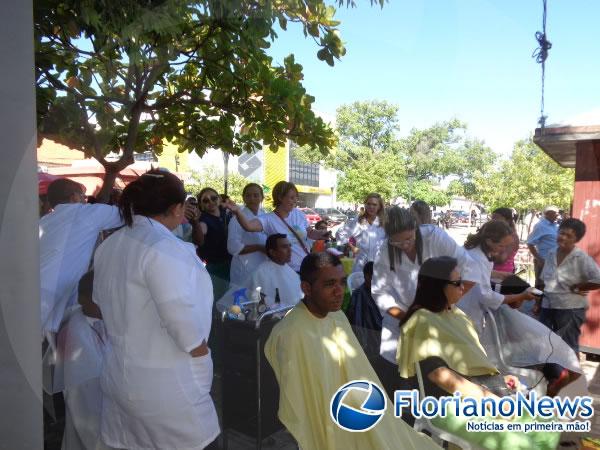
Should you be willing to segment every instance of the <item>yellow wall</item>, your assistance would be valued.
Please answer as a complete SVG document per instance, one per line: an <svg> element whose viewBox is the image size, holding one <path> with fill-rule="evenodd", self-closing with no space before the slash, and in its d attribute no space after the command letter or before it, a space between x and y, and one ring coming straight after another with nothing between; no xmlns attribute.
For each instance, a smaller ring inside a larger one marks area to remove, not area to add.
<svg viewBox="0 0 600 450"><path fill-rule="evenodd" d="M287 145L279 148L276 152L270 151L266 145L263 149L264 161L264 180L263 184L267 187L268 191L265 192L265 204L271 205L271 192L276 183L280 181L288 181L289 149Z"/></svg>
<svg viewBox="0 0 600 450"><path fill-rule="evenodd" d="M165 168L174 172L176 171L180 173L190 171L190 167L188 161L189 154L186 152L178 153L178 147L174 144L169 143L165 140L163 140L163 149L161 155L157 155L159 167ZM179 159L176 165L176 157Z"/></svg>

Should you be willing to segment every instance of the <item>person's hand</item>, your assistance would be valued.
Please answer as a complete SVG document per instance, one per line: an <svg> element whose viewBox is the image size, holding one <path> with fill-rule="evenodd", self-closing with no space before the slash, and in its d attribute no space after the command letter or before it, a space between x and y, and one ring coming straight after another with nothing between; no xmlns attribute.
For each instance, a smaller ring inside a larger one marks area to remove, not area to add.
<svg viewBox="0 0 600 450"><path fill-rule="evenodd" d="M200 214L197 207L189 203L185 205L184 215L186 219L190 222L196 222L199 218Z"/></svg>
<svg viewBox="0 0 600 450"><path fill-rule="evenodd" d="M234 202L230 199L228 199L221 205L228 209L233 213L235 214L239 213L240 209L240 207Z"/></svg>
<svg viewBox="0 0 600 450"><path fill-rule="evenodd" d="M541 304L538 302L536 302L532 309L532 313L537 316L538 315L540 314L541 310Z"/></svg>
<svg viewBox="0 0 600 450"><path fill-rule="evenodd" d="M516 300L516 301L509 303L508 306L513 309L518 309L522 306L523 302L523 300Z"/></svg>
<svg viewBox="0 0 600 450"><path fill-rule="evenodd" d="M570 287L571 292L579 295L583 296L587 295L589 291L580 289L580 285L578 284L576 284Z"/></svg>
<svg viewBox="0 0 600 450"><path fill-rule="evenodd" d="M520 386L520 382L518 378L512 375L505 375L504 378L505 383L508 388L514 391L518 389Z"/></svg>
<svg viewBox="0 0 600 450"><path fill-rule="evenodd" d="M519 294L519 302L520 300L522 304L523 301L530 300L537 300L539 297L534 294L528 290L526 290Z"/></svg>

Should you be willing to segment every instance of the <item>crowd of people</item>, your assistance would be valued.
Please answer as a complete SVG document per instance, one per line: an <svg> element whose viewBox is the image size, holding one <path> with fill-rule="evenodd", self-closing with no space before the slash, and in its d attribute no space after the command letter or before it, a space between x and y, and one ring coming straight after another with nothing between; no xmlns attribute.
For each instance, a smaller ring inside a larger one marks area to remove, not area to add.
<svg viewBox="0 0 600 450"><path fill-rule="evenodd" d="M519 379L504 372L503 361L546 378L546 394L554 396L580 376L578 340L587 305L586 293L600 287L600 269L594 260L575 244L585 235L585 223L572 217L556 224L557 208L548 207L526 242L536 260L536 286L543 296L515 276L514 258L519 245L511 209L501 207L461 246L441 228L432 224L430 206L419 200L409 208L387 207L379 193L367 195L362 213L339 228L334 239L354 254L352 269L345 272L337 251L314 243L334 238L326 226L310 227L304 214L297 208L298 190L293 183L281 181L272 190L273 212L264 212L262 187L251 182L243 189L241 207L208 186L195 197L187 195L182 182L170 172L153 169L125 187L117 205L86 204L82 186L68 179L55 180L48 188L49 213L40 219L42 339L46 348L44 389L50 394L62 393L67 408L63 445L64 449L188 449L217 448L220 426L211 391L217 335L215 331L217 311L228 311L239 291L259 292L266 307L291 307L289 313L274 327L264 351L280 386L279 418L303 449L372 448L436 448L432 440L411 429L413 417L396 420L388 413L377 426L364 433L349 433L330 421L328 410L332 396L342 385L358 378L382 385L390 399L396 389L417 387L416 370L424 374L425 392L437 397L458 391L477 397L510 395L519 385ZM457 417L436 420L436 424L483 448L553 448L557 442L556 434L516 433L510 436L467 433ZM342 311L348 275L365 280L352 292L348 306ZM524 302L533 302L539 320L518 310ZM498 323L502 349L492 337L488 319Z"/></svg>

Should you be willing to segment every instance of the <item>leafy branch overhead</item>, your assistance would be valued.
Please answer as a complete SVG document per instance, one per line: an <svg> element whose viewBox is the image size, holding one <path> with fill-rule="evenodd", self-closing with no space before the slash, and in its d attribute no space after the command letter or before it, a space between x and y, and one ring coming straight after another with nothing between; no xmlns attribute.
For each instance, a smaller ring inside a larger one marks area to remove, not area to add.
<svg viewBox="0 0 600 450"><path fill-rule="evenodd" d="M234 154L255 151L265 144L275 151L289 139L325 154L335 143L334 132L311 109L314 100L302 85L302 67L290 54L279 67L265 51L277 37L277 30L286 30L289 23L299 24L307 37L315 41L318 57L331 65L346 52L338 32L334 6L325 4L324 0L147 0L40 0L34 2L36 57L37 107L39 134L78 149L96 158L107 168L107 173L118 171L132 162L134 153L150 150L161 153L163 138L177 145L180 151L195 152L202 156L210 147ZM117 163L108 163L105 158L111 151L122 155ZM354 6L354 2L338 0L335 5Z"/></svg>

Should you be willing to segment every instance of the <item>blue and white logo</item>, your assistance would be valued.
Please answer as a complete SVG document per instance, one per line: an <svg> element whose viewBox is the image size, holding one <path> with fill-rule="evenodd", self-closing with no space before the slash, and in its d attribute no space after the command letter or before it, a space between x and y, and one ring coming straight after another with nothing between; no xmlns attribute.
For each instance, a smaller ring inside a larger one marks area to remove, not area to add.
<svg viewBox="0 0 600 450"><path fill-rule="evenodd" d="M382 418L387 406L387 399L380 387L373 383L367 380L354 380L339 388L332 398L330 408L330 414L333 421L341 428L347 431L354 432L362 432L367 431L374 427ZM357 395L365 398L359 408L348 405L349 396L355 399Z"/></svg>

